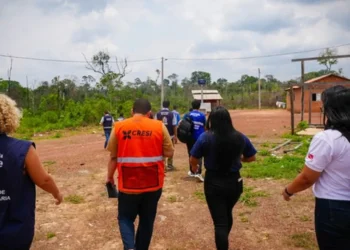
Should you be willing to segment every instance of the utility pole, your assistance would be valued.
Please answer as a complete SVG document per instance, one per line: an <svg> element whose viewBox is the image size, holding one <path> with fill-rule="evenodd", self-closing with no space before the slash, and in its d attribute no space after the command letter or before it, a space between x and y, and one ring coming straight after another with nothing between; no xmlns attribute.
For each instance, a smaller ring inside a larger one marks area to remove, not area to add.
<svg viewBox="0 0 350 250"><path fill-rule="evenodd" d="M9 97L10 95L11 82L12 66L13 60L11 56L10 67L7 73L8 75L8 86L7 93Z"/></svg>
<svg viewBox="0 0 350 250"><path fill-rule="evenodd" d="M260 72L260 68L258 68L258 105L260 111L261 108L261 87Z"/></svg>
<svg viewBox="0 0 350 250"><path fill-rule="evenodd" d="M301 121L305 120L304 119L304 97L305 93L304 80L304 61L301 61L301 86L302 84L301 89ZM309 112L310 114L310 109ZM310 89L309 90L310 92Z"/></svg>
<svg viewBox="0 0 350 250"><path fill-rule="evenodd" d="M163 57L161 59L161 109L163 108L162 105L163 105L164 97L164 91L165 93L164 86L164 61L168 60L167 59Z"/></svg>
<svg viewBox="0 0 350 250"><path fill-rule="evenodd" d="M26 79L27 93L27 108L30 109L30 105L29 94L28 79L28 77L26 74Z"/></svg>
<svg viewBox="0 0 350 250"><path fill-rule="evenodd" d="M163 106L164 96L164 57L162 57L161 60L161 102L160 106L161 104L161 109L163 108L162 104Z"/></svg>

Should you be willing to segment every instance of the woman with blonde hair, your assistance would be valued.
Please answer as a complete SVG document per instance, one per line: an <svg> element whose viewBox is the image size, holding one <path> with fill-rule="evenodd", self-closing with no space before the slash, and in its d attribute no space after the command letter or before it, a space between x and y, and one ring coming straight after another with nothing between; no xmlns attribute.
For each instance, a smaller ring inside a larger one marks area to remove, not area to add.
<svg viewBox="0 0 350 250"><path fill-rule="evenodd" d="M31 142L13 138L8 135L14 132L18 127L20 122L21 114L20 110L16 107L16 103L4 94L0 94L0 249L5 250L9 249L14 250L29 249L33 240L35 220L35 209L36 195L35 186L38 186L47 192L51 193L56 200L57 206L61 203L63 198L52 177L45 171L39 159L39 157L35 149L35 144Z"/></svg>

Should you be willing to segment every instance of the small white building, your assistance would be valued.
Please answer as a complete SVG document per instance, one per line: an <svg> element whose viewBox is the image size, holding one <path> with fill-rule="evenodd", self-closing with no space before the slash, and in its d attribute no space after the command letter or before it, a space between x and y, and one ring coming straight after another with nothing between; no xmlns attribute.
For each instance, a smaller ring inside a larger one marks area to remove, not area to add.
<svg viewBox="0 0 350 250"><path fill-rule="evenodd" d="M206 112L206 113L211 112L211 109L221 104L221 100L223 100L223 99L218 91L219 90L203 90L203 104L202 104L200 109ZM201 100L202 96L201 94L201 90L192 90L192 95L194 100Z"/></svg>

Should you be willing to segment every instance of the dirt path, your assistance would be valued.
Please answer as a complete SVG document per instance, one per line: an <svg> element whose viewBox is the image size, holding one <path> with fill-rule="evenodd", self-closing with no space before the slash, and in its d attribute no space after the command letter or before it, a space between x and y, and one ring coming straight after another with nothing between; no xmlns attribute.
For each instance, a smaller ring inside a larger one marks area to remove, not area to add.
<svg viewBox="0 0 350 250"><path fill-rule="evenodd" d="M123 249L117 223L117 200L112 200L107 198L104 185L108 153L102 149L103 139L102 134L87 134L53 140L39 141L37 147L41 158L58 183L65 196L74 195L85 198L83 202L76 204L65 202L59 206L55 206L51 196L38 189L36 221L36 234L32 249L36 250L59 249ZM305 192L297 196L289 203L283 201L280 192L286 182L282 181L245 179L245 186L254 187L256 191L264 191L268 196L255 199L258 203L256 207L249 207L241 203L234 208L234 224L230 237L230 249L304 249L296 247L291 238L293 234L310 235L313 241L313 198L310 191ZM187 154L184 144L177 144L176 148L175 161L176 171L167 173L164 191L159 204L151 250L178 250L183 249L210 250L215 249L213 224L205 202L202 200L203 184L187 176ZM251 126L244 126L243 122L236 120L236 127L246 134L257 135L262 134ZM265 132L261 138L266 139L274 133L284 133L285 127ZM249 118L249 123L254 122L254 118ZM255 123L257 129L261 123Z"/></svg>

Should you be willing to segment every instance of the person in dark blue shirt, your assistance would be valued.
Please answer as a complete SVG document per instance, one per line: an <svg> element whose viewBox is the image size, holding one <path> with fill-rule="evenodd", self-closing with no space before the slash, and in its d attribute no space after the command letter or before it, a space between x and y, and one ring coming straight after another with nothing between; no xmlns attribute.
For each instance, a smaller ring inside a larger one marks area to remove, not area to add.
<svg viewBox="0 0 350 250"><path fill-rule="evenodd" d="M0 94L0 250L29 250L34 236L35 224L36 185L47 192L51 193L56 200L57 205L61 203L63 198L53 179L45 170L35 149L35 144L31 142L10 137L7 135L14 132L19 125L20 117L20 112L15 102L4 94Z"/></svg>
<svg viewBox="0 0 350 250"><path fill-rule="evenodd" d="M188 152L189 158L190 156L190 152L193 146L196 142L200 136L205 131L206 117L203 113L199 111L200 106L202 101L198 100L194 100L193 102L192 100L192 111L184 115L183 120L187 117L191 119L193 123L192 140L188 141L186 144ZM198 162L199 167L196 172L191 171L191 166L189 163L189 170L188 175L192 177L196 177L200 179L201 181L205 181L204 180L201 174L202 168L202 162L200 159L199 164Z"/></svg>
<svg viewBox="0 0 350 250"><path fill-rule="evenodd" d="M105 136L106 140L105 138L104 148L106 149L109 140L110 134L111 133L114 121L113 117L112 117L108 111L105 111L104 114L105 115L101 118L100 125L102 125L104 130Z"/></svg>
<svg viewBox="0 0 350 250"><path fill-rule="evenodd" d="M200 159L204 156L204 165L206 169L204 184L204 190L206 199L215 227L215 239L217 250L228 250L228 237L231 230L233 221L232 212L233 208L243 191L243 182L239 172L242 166L242 162L250 162L255 160L256 150L248 138L233 127L231 118L229 112L223 107L220 106L213 109L208 118L208 121L206 125L207 131L201 134L190 152L191 156L190 161L193 173L197 170Z"/></svg>

